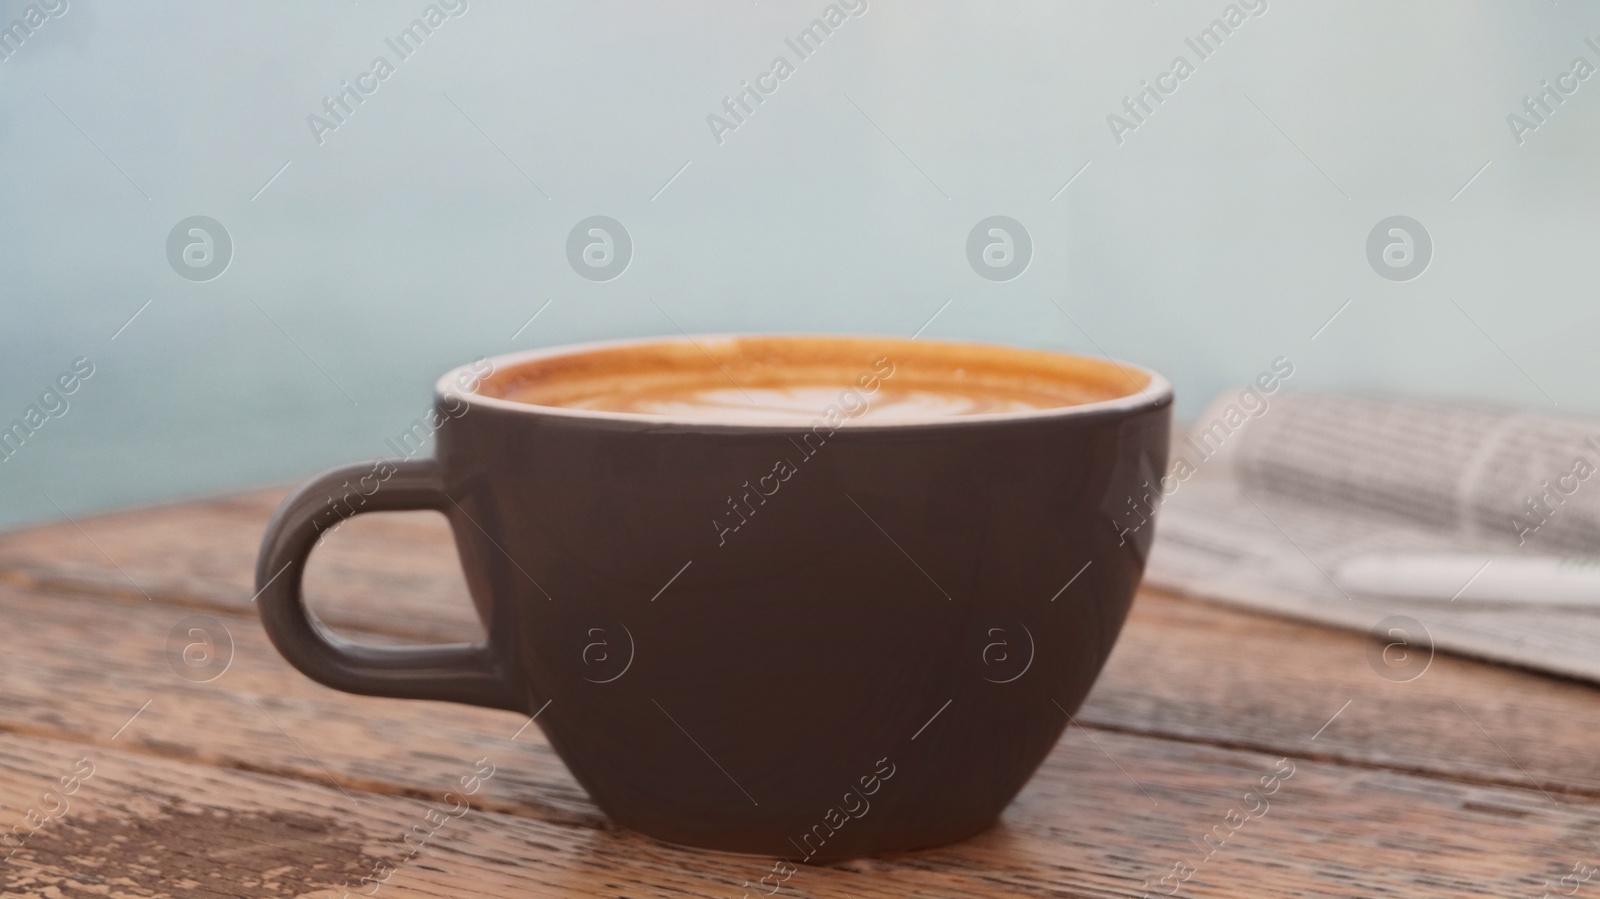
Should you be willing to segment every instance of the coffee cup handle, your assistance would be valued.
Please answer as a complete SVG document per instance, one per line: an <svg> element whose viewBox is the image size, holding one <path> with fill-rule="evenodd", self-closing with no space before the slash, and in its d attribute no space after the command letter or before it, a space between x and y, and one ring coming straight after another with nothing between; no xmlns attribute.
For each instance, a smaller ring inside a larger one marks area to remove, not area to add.
<svg viewBox="0 0 1600 899"><path fill-rule="evenodd" d="M448 644L391 647L367 645L347 640L328 630L305 605L301 586L306 563L323 531L354 515L377 511L430 510L446 512L451 505L437 461L422 459L360 464L333 469L306 481L280 504L264 535L256 571L257 600L264 629L279 652L302 673L326 686L352 693L395 698L447 701L515 711L524 710L505 667L490 644ZM391 470L380 481L373 476L388 466ZM374 488L369 494L360 489L369 482Z"/></svg>

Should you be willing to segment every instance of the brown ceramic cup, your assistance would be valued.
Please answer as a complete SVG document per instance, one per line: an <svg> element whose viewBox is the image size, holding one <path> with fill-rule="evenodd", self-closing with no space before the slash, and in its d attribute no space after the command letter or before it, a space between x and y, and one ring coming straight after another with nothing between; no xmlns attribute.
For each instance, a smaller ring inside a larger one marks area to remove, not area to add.
<svg viewBox="0 0 1600 899"><path fill-rule="evenodd" d="M1142 508L1166 464L1172 390L1163 377L1137 366L1053 353L962 343L831 337L707 337L614 342L501 357L442 377L427 428L436 430L436 456L347 466L314 478L283 502L266 532L256 572L262 621L278 650L308 677L340 690L378 696L461 702L532 715L575 777L616 822L669 843L810 862L940 845L989 828L1043 760L1090 689L1126 618L1153 535ZM307 610L300 589L305 562L322 531L355 513L434 509L449 519L472 598L488 635L484 644L399 647L360 645L330 634ZM797 418L793 404L767 416L674 402L711 381L761 407L796 383L826 388L828 402Z"/></svg>

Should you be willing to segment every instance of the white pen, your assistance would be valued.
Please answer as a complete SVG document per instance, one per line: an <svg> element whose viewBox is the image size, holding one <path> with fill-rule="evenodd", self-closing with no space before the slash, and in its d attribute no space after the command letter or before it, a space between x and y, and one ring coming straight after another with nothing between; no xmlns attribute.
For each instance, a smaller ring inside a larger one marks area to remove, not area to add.
<svg viewBox="0 0 1600 899"><path fill-rule="evenodd" d="M1381 553L1355 556L1336 567L1332 578L1347 591L1360 594L1461 603L1517 603L1600 608L1600 558L1474 553Z"/></svg>

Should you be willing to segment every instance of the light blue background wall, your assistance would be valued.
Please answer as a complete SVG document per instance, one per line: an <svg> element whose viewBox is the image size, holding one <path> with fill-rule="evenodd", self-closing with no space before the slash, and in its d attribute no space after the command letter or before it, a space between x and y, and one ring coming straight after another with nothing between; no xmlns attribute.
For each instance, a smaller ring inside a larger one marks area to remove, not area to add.
<svg viewBox="0 0 1600 899"><path fill-rule="evenodd" d="M383 443L424 410L437 373L480 355L577 340L652 334L688 331L844 331L910 334L950 300L925 333L1110 354L1160 368L1177 383L1181 416L1285 354L1297 364L1291 387L1459 396L1578 413L1597 410L1596 200L1600 198L1600 77L1589 80L1519 147L1504 118L1581 54L1600 64L1582 37L1600 34L1600 9L1552 2L1312 3L1277 0L1245 23L1120 147L1105 122L1125 96L1164 70L1227 4L1219 0L1124 0L1097 4L870 1L719 147L705 120L742 81L754 78L826 4L818 0L494 3L470 0L319 147L305 118L373 61L425 2L222 4L70 1L0 66L0 424L19 415L76 356L93 358L97 374L0 471L0 524L190 495L297 477L325 465L388 453ZM590 214L612 215L630 230L637 252L624 276L601 284L578 278L564 256L567 231ZM166 262L167 232L196 213L221 220L236 244L229 270L206 284L182 280ZM977 277L963 248L974 223L996 213L1022 221L1036 246L1027 272L1003 284ZM1365 255L1367 232L1395 213L1422 221L1436 245L1426 274L1405 284L1378 278ZM0 4L7 23L29 4Z"/></svg>

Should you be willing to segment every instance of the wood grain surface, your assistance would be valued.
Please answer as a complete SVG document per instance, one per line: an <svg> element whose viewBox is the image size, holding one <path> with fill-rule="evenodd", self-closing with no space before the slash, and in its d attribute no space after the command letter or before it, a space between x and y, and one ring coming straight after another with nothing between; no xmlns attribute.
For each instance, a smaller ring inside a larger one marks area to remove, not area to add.
<svg viewBox="0 0 1600 899"><path fill-rule="evenodd" d="M254 616L252 575L256 543L280 492L121 512L0 536L0 832L7 832L0 883L4 895L95 896L505 895L756 896L778 860L676 849L618 828L599 813L525 717L477 708L350 696L312 684L276 656ZM1600 863L1600 756L1591 749L1600 696L1586 686L1440 654L1416 681L1390 682L1372 664L1370 638L1144 592L1093 694L1064 738L996 828L958 846L821 867L798 866L774 896L1335 896L1600 894L1584 873ZM327 537L307 573L307 590L324 619L367 641L471 639L477 630L443 519L424 512L358 518ZM186 666L178 639L199 622L227 659ZM444 797L481 763L494 766L458 819ZM1289 770L1270 796L1246 795L1262 778ZM89 765L69 796L61 784Z"/></svg>

